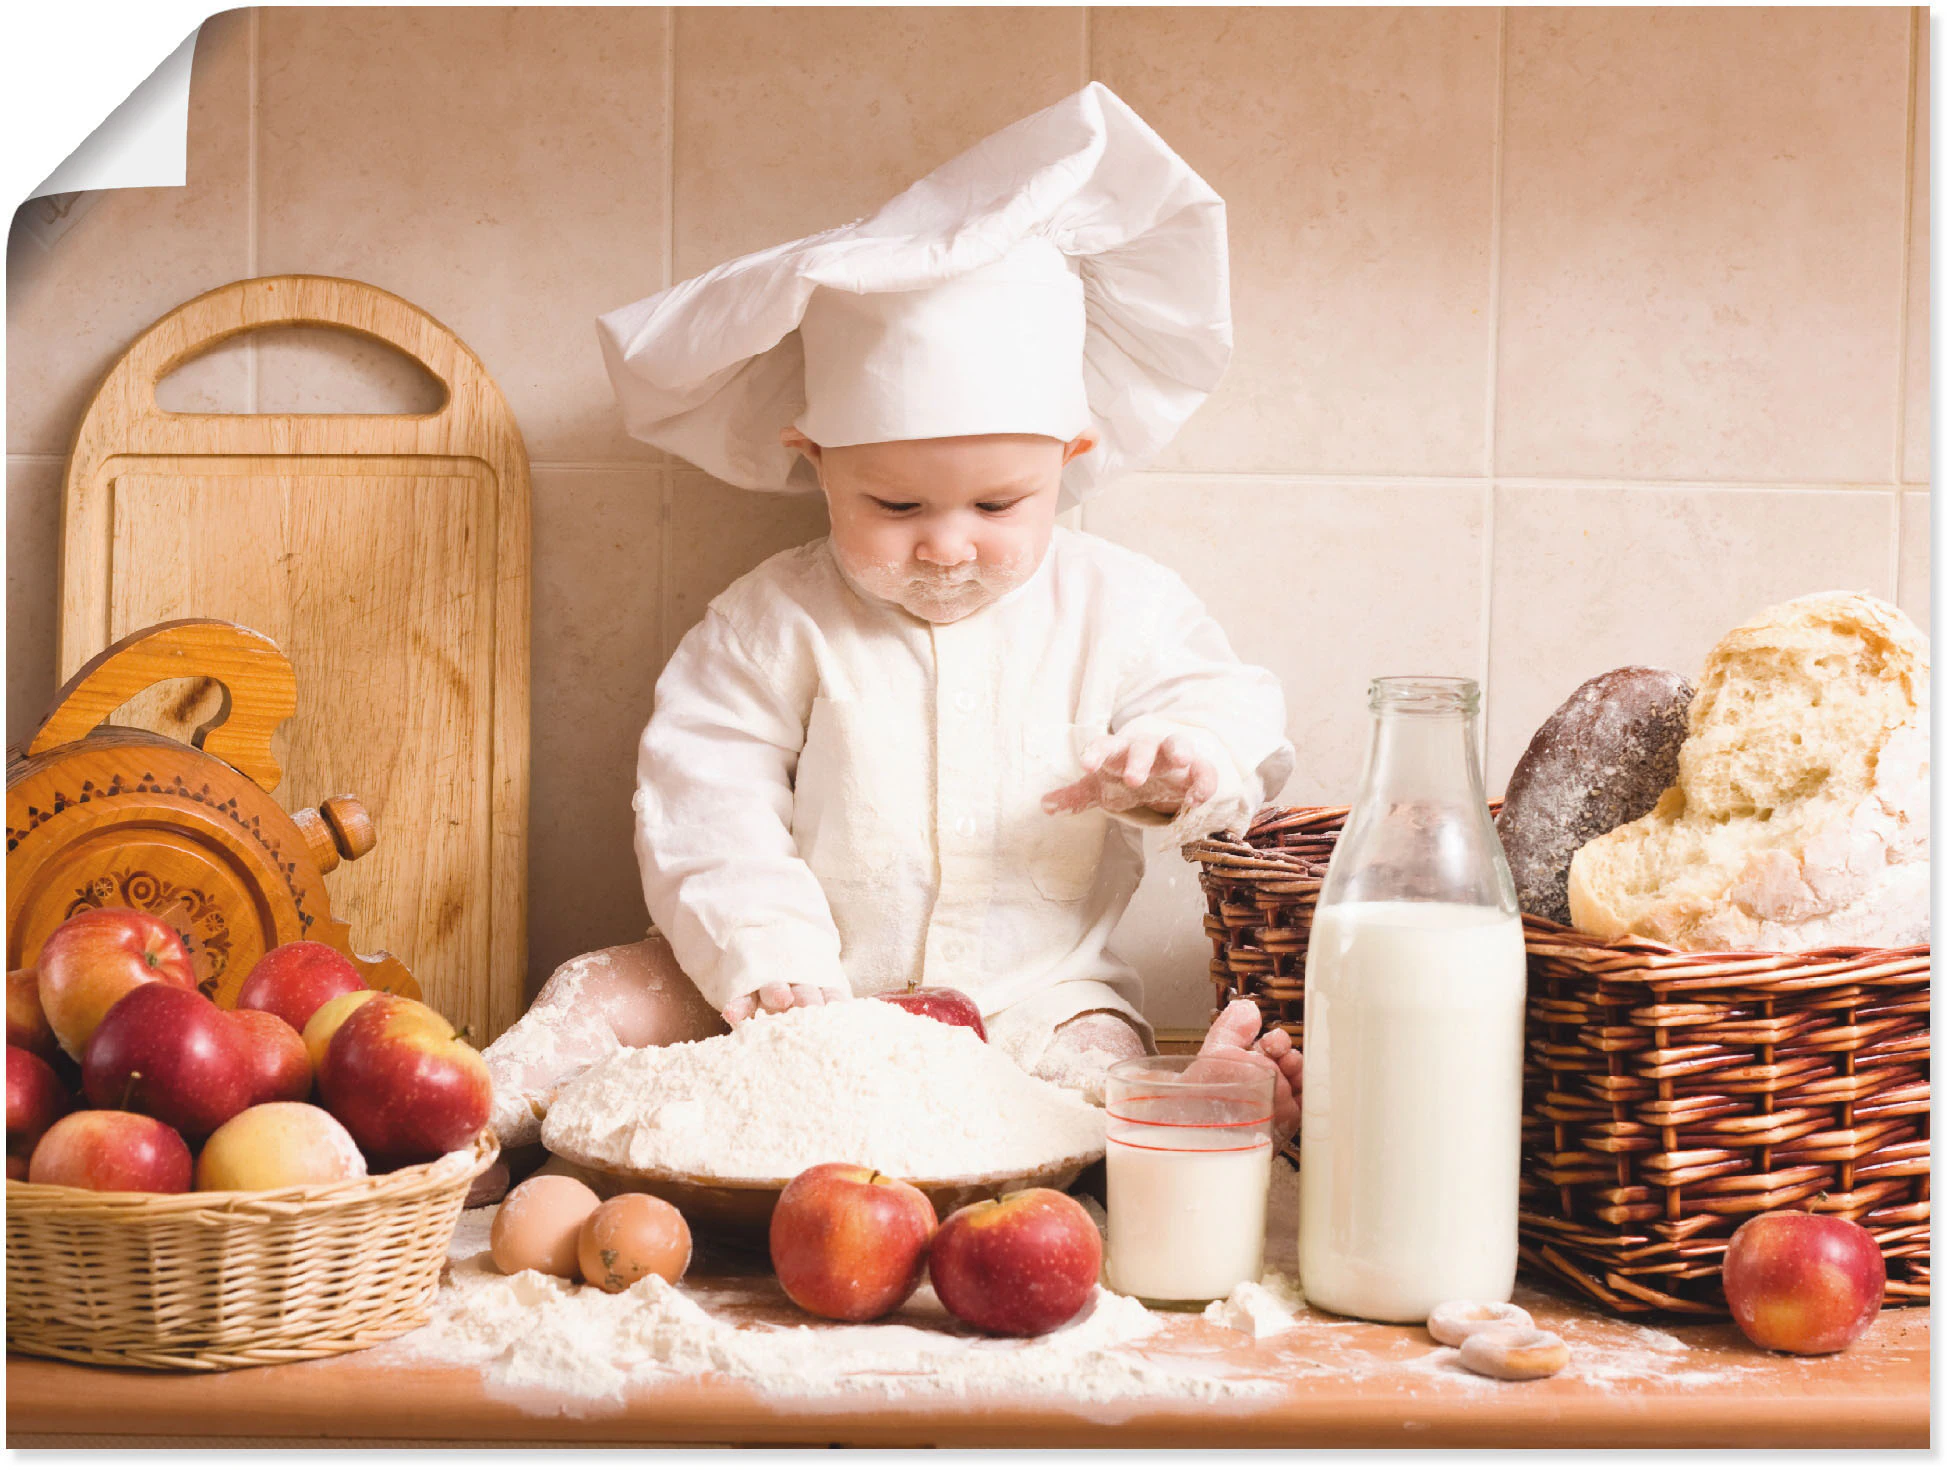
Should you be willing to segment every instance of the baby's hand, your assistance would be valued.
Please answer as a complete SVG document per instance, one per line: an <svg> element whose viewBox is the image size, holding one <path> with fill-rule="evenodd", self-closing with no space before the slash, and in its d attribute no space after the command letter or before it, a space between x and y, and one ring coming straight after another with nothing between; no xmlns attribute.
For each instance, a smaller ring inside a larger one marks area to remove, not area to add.
<svg viewBox="0 0 1947 1470"><path fill-rule="evenodd" d="M806 985L792 985L774 983L735 1000L720 1013L733 1026L760 1012L782 1012L793 1008L839 1002L849 998L844 990Z"/></svg>
<svg viewBox="0 0 1947 1470"><path fill-rule="evenodd" d="M1208 799L1216 793L1218 778L1214 765L1199 755L1186 737L1173 734L1159 739L1154 736L1111 736L1094 742L1082 753L1081 762L1087 774L1077 782L1046 794L1041 802L1049 814L1073 814L1098 806L1109 812L1125 812L1142 806L1170 815Z"/></svg>
<svg viewBox="0 0 1947 1470"><path fill-rule="evenodd" d="M1302 1056L1284 1030L1275 1027L1259 1036L1261 1017L1253 1001L1241 998L1232 1001L1213 1022L1199 1050L1199 1056L1227 1058L1269 1068L1274 1072L1273 1123L1278 1142L1283 1143L1295 1135L1299 1127Z"/></svg>

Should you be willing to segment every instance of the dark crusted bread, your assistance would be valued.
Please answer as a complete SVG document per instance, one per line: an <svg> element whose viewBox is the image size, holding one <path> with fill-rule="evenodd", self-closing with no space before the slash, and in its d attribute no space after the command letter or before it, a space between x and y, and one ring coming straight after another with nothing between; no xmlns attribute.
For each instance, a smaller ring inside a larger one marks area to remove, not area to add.
<svg viewBox="0 0 1947 1470"><path fill-rule="evenodd" d="M1584 844L1648 813L1675 779L1693 688L1675 672L1633 665L1605 673L1582 684L1537 731L1511 776L1497 824L1523 911L1565 923L1570 922L1566 877L1573 856Z"/></svg>

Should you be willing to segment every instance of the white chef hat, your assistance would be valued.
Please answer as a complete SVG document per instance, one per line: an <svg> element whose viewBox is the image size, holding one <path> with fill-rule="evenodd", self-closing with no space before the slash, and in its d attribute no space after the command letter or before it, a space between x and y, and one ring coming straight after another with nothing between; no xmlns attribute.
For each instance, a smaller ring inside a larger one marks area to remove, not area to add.
<svg viewBox="0 0 1947 1470"><path fill-rule="evenodd" d="M1230 358L1231 333L1223 201L1113 91L1098 83L995 134L914 184L869 218L740 258L599 319L599 337L629 432L735 485L760 490L816 490L816 472L778 438L792 424L821 446L984 433L1094 434L1098 447L1070 462L1063 474L1063 503L1084 501L1111 477L1151 460L1215 386Z"/></svg>

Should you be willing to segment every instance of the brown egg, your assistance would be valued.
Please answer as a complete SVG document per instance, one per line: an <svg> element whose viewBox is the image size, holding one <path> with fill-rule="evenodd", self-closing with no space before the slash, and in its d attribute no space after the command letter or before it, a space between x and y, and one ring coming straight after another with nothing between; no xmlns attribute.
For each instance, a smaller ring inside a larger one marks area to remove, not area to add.
<svg viewBox="0 0 1947 1470"><path fill-rule="evenodd" d="M623 1194L611 1198L589 1215L581 1226L578 1249L583 1280L608 1292L621 1292L648 1275L655 1275L672 1284L680 1280L689 1265L692 1249L691 1235L681 1213L668 1202L647 1194Z"/></svg>
<svg viewBox="0 0 1947 1470"><path fill-rule="evenodd" d="M490 1249L495 1265L507 1275L532 1269L573 1281L578 1274L577 1242L582 1226L602 1202L591 1188L577 1180L561 1175L538 1175L523 1182L507 1195L491 1225Z"/></svg>

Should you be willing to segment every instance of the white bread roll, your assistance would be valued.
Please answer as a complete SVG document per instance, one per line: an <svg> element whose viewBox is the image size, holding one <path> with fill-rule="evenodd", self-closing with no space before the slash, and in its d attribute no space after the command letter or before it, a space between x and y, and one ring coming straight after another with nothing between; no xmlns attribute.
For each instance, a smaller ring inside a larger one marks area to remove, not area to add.
<svg viewBox="0 0 1947 1470"><path fill-rule="evenodd" d="M1650 814L1586 843L1571 861L1567 896L1574 927L1606 939L1632 933L1689 951L1814 949L1835 945L1903 945L1929 942L1929 657L1927 637L1897 608L1864 594L1830 592L1804 597L1766 611L1725 637L1706 659L1678 758L1678 778Z"/></svg>

